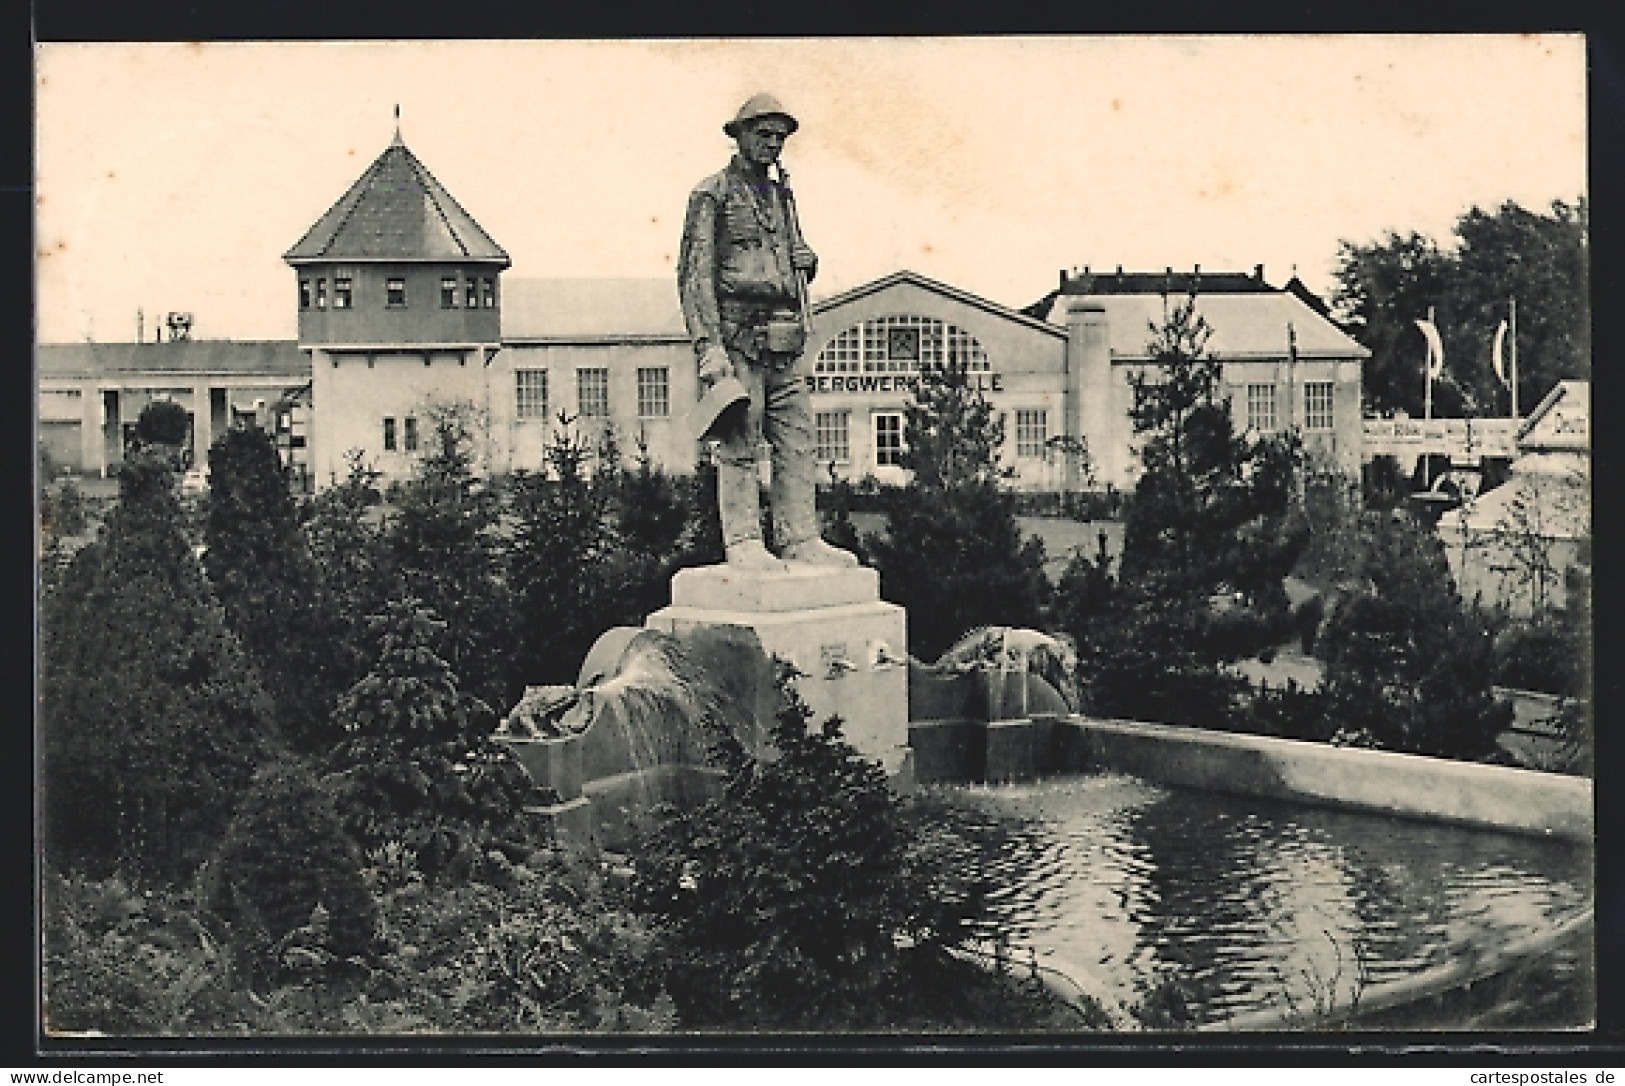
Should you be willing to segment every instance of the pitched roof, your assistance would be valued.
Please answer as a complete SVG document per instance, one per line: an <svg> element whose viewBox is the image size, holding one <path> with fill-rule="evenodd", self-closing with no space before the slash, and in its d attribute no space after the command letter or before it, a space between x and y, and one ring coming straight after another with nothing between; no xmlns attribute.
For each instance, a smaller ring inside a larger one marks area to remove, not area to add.
<svg viewBox="0 0 1625 1086"><path fill-rule="evenodd" d="M1062 296L1089 296L1131 294L1186 296L1194 291L1201 294L1242 293L1272 293L1278 289L1265 282L1262 265L1257 265L1252 272L1211 271L1203 273L1198 266L1190 271L1176 271L1170 267L1160 272L1125 272L1120 265L1115 272L1093 272L1087 267L1070 275L1063 269L1060 274L1059 287L1037 301L1022 308L1022 312L1042 320L1050 319L1057 300Z"/></svg>
<svg viewBox="0 0 1625 1086"><path fill-rule="evenodd" d="M508 341L543 340L586 341L687 340L675 276L657 279L619 278L575 278L565 279L519 278L508 276L503 280L502 315L503 338Z"/></svg>
<svg viewBox="0 0 1625 1086"><path fill-rule="evenodd" d="M1265 293L1197 294L1196 309L1214 329L1207 346L1209 353L1219 358L1285 358L1288 350L1287 325L1291 325L1299 358L1368 358L1371 352L1351 338L1294 294L1272 289ZM1106 312L1109 348L1113 358L1146 359L1146 346L1152 335L1152 325L1162 323L1165 313L1163 295L1155 293L1087 296ZM1065 322L1065 307L1050 316L1053 323ZM1179 304L1184 296L1169 295L1167 305Z"/></svg>
<svg viewBox="0 0 1625 1086"><path fill-rule="evenodd" d="M821 313L900 284L906 283L1035 329L1053 334L1066 334L1040 318L1024 311L1016 310L909 270L903 269L826 298L812 302L811 311L816 314Z"/></svg>
<svg viewBox="0 0 1625 1086"><path fill-rule="evenodd" d="M466 260L510 264L508 255L459 204L397 137L341 197L282 258L290 264L339 260L370 261L449 261Z"/></svg>
<svg viewBox="0 0 1625 1086"><path fill-rule="evenodd" d="M200 339L159 343L88 343L38 344L36 350L38 374L42 378L90 377L131 373L187 375L200 374L228 374L285 378L292 382L310 379L311 361L294 340L246 341Z"/></svg>

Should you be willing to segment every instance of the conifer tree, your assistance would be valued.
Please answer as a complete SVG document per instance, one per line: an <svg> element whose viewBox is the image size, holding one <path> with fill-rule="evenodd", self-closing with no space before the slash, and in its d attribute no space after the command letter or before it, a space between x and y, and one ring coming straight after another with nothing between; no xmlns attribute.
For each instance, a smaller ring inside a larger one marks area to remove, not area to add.
<svg viewBox="0 0 1625 1086"><path fill-rule="evenodd" d="M315 751L327 736L327 719L337 693L328 642L333 623L318 569L303 532L287 476L269 434L255 427L227 430L210 449L204 564L228 623L258 667L263 682L276 705L283 735L296 750Z"/></svg>
<svg viewBox="0 0 1625 1086"><path fill-rule="evenodd" d="M448 405L431 411L428 447L411 478L393 492L397 512L389 525L389 541L407 591L436 613L445 624L440 649L464 689L493 707L504 706L516 692L506 685L512 648L510 599L496 530L501 512L499 495L474 472L472 428L463 405Z"/></svg>
<svg viewBox="0 0 1625 1086"><path fill-rule="evenodd" d="M255 768L276 746L272 707L231 631L181 526L181 513L167 459L137 453L120 472L120 500L106 521L99 543L80 550L43 608L41 654L42 788L48 851L63 863L178 876L196 864L212 847Z"/></svg>
<svg viewBox="0 0 1625 1086"><path fill-rule="evenodd" d="M1050 589L1043 573L1043 546L1036 538L1023 541L1012 495L1002 482L1010 475L998 462L1004 431L984 395L970 382L966 364L958 362L923 369L906 417L904 465L913 473L909 484L889 495L887 534L867 541L881 573L886 598L909 609L910 652L931 660L974 627L986 625L1036 626Z"/></svg>
<svg viewBox="0 0 1625 1086"><path fill-rule="evenodd" d="M1130 414L1141 445L1142 471L1126 516L1123 573L1129 579L1165 581L1165 593L1207 595L1225 587L1245 593L1253 603L1281 604L1279 584L1307 540L1302 525L1289 516L1299 455L1296 435L1271 437L1238 432L1222 389L1222 366L1205 350L1212 331L1192 297L1169 309L1148 346L1152 366L1130 378L1135 400Z"/></svg>
<svg viewBox="0 0 1625 1086"><path fill-rule="evenodd" d="M524 771L489 740L497 722L486 703L462 693L450 664L435 653L435 644L444 643L443 624L415 598L388 603L382 613L368 620L380 652L367 674L339 699L333 718L343 737L329 756L327 785L334 793L347 833L365 849L397 842L412 850L421 868L432 874L471 860L470 848L498 838L524 836L522 808L533 789Z"/></svg>
<svg viewBox="0 0 1625 1086"><path fill-rule="evenodd" d="M336 689L345 690L365 674L376 656L377 646L370 641L366 618L382 612L387 602L404 594L397 565L380 514L382 495L376 486L378 475L356 450L349 455L346 476L320 491L311 502L305 531L321 583L320 593L329 602L327 634L322 640Z"/></svg>
<svg viewBox="0 0 1625 1086"><path fill-rule="evenodd" d="M1495 752L1497 735L1511 723L1511 707L1497 702L1491 690L1495 665L1492 632L1460 601L1438 537L1406 513L1367 514L1363 527L1364 548L1357 574L1362 590L1337 608L1316 647L1327 666L1325 685L1329 715L1343 741L1390 749L1465 758L1481 758Z"/></svg>
<svg viewBox="0 0 1625 1086"><path fill-rule="evenodd" d="M515 667L519 684L573 684L586 653L601 632L616 621L599 606L604 597L603 575L613 549L610 525L612 489L602 473L591 473L592 450L564 416L545 451L546 472L518 474L514 481L514 510L517 522L510 557L510 578L518 610L519 650Z"/></svg>

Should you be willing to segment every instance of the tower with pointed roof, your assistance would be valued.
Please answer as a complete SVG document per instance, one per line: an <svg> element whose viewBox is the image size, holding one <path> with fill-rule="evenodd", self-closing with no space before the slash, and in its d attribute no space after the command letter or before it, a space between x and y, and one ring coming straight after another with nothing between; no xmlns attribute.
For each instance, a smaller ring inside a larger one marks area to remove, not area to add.
<svg viewBox="0 0 1625 1086"><path fill-rule="evenodd" d="M311 464L320 485L345 474L347 453L356 448L388 479L408 473L427 434L428 412L437 403L467 402L479 409L486 396L484 370L501 346L500 275L511 263L507 254L408 149L397 130L392 141L333 206L282 257L297 275L299 344L312 360Z"/></svg>

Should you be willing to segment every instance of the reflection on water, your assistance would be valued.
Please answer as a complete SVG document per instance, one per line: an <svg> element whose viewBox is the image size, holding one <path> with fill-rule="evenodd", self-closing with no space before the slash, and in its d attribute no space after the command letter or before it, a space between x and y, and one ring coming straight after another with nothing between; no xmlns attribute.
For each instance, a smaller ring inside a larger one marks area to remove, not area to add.
<svg viewBox="0 0 1625 1086"><path fill-rule="evenodd" d="M1271 1007L1303 1014L1349 1003L1363 987L1395 980L1560 923L1590 905L1592 883L1590 850L1554 841L1208 792L1163 788L1129 776L1107 773L1020 786L936 789L948 823L980 824L981 863L1000 888L992 897L995 915L1018 944L1035 946L1042 961L1085 969L1127 1007L1143 1006L1158 988L1176 987L1188 997L1195 1024Z"/></svg>

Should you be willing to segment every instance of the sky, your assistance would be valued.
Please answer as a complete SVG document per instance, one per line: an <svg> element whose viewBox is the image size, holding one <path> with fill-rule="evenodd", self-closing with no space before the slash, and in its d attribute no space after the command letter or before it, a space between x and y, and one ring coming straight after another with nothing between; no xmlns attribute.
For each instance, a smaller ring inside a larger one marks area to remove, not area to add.
<svg viewBox="0 0 1625 1086"><path fill-rule="evenodd" d="M1579 35L1508 36L1001 38L476 42L47 43L36 47L37 335L42 342L133 340L138 312L192 311L197 338L293 339L296 329L295 274L280 258L391 141L399 104L404 142L514 260L508 276L657 278L672 275L687 192L726 162L733 146L720 127L753 92L771 90L802 123L785 152L807 238L821 258L815 298L906 268L1016 308L1054 289L1059 268L1249 270L1259 263L1276 286L1296 271L1313 290L1329 293L1339 241L1373 242L1387 230L1419 230L1445 243L1460 213L1513 200L1536 210L1586 194L1585 44Z"/></svg>

